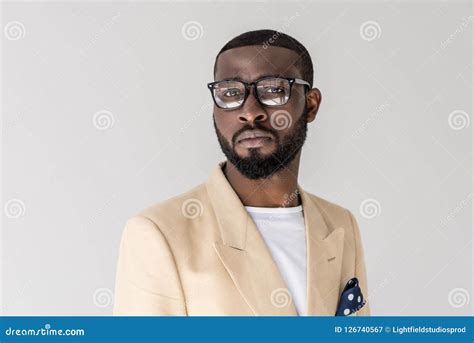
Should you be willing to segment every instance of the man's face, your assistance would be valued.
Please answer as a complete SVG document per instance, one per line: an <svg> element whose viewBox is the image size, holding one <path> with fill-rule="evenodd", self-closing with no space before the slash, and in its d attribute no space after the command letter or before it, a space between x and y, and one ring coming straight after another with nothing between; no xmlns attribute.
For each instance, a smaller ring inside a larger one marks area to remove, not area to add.
<svg viewBox="0 0 474 343"><path fill-rule="evenodd" d="M299 153L306 137L307 125L314 117L309 119L305 96L305 89L303 85L293 84L290 98L286 104L278 107L267 107L260 104L256 98L252 89L247 99L241 108L231 110L227 110L214 106L214 125L221 148L228 160L246 177L250 179L258 179L267 178L286 167ZM220 80L236 78L248 82L252 82L266 76L275 76L295 78L302 78L301 71L294 64L298 57L297 53L288 49L277 47L271 47L264 49L259 46L248 46L227 50L218 57L215 80ZM248 138L262 135L266 137L254 138Z"/></svg>

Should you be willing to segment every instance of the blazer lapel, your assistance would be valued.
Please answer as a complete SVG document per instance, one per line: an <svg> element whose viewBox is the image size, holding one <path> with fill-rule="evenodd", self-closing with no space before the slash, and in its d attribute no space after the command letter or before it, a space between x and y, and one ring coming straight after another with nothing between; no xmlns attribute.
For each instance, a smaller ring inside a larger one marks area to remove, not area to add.
<svg viewBox="0 0 474 343"><path fill-rule="evenodd" d="M240 200L228 182L221 169L223 162L214 170L206 185L219 227L223 242L215 242L214 246L215 250L227 271L241 294L254 313L259 316L296 316L297 312L283 278L254 222L248 214Z"/></svg>
<svg viewBox="0 0 474 343"><path fill-rule="evenodd" d="M341 227L333 229L329 219L326 220L325 209L319 205L298 185L303 207L307 241L307 316L334 316L336 312L339 293L344 243L344 228Z"/></svg>
<svg viewBox="0 0 474 343"><path fill-rule="evenodd" d="M258 229L229 183L221 169L225 162L220 162L206 184L207 190L214 210L223 242L215 242L214 249L244 299L257 316L296 316L297 312L282 276L265 242ZM339 285L344 237L344 230L340 228L331 231L323 218L323 210L316 205L307 193L298 186L301 196L305 220L307 243L307 315L334 315L336 311L339 288L333 285Z"/></svg>

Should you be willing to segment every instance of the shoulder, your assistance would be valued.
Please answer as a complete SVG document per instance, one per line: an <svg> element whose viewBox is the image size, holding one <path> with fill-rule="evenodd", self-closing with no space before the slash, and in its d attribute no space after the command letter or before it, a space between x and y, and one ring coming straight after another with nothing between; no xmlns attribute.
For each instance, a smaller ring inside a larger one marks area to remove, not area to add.
<svg viewBox="0 0 474 343"><path fill-rule="evenodd" d="M209 202L206 188L204 182L187 191L167 199L155 203L143 209L131 217L128 221L147 221L152 223L164 233L171 229L176 230L181 227L185 227L192 222L197 222L194 219L200 218L206 212L205 209L209 206Z"/></svg>
<svg viewBox="0 0 474 343"><path fill-rule="evenodd" d="M321 212L322 216L331 224L336 227L340 226L345 227L351 227L354 225L353 221L355 220L350 210L343 206L319 196L306 192L306 193L314 204L318 207Z"/></svg>

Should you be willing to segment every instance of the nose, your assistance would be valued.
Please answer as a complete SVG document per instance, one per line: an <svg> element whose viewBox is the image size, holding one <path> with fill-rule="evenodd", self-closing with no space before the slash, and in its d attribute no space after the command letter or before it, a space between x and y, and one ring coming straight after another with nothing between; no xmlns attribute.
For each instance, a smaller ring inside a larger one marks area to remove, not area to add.
<svg viewBox="0 0 474 343"><path fill-rule="evenodd" d="M255 97L252 91L245 102L241 110L242 111L238 116L239 122L244 123L257 121L262 122L268 119L268 116L266 112Z"/></svg>

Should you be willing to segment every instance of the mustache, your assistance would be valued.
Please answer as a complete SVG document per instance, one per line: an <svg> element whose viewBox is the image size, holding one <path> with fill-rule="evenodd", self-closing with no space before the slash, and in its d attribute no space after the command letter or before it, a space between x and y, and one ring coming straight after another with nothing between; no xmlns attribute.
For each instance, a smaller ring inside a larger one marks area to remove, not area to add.
<svg viewBox="0 0 474 343"><path fill-rule="evenodd" d="M279 142L279 138L277 130L272 128L272 129L264 127L258 124L254 125L247 125L243 127L233 134L232 139L232 144L235 145L237 140L238 136L245 131L249 130L253 130L257 129L271 134L275 139L278 143Z"/></svg>

